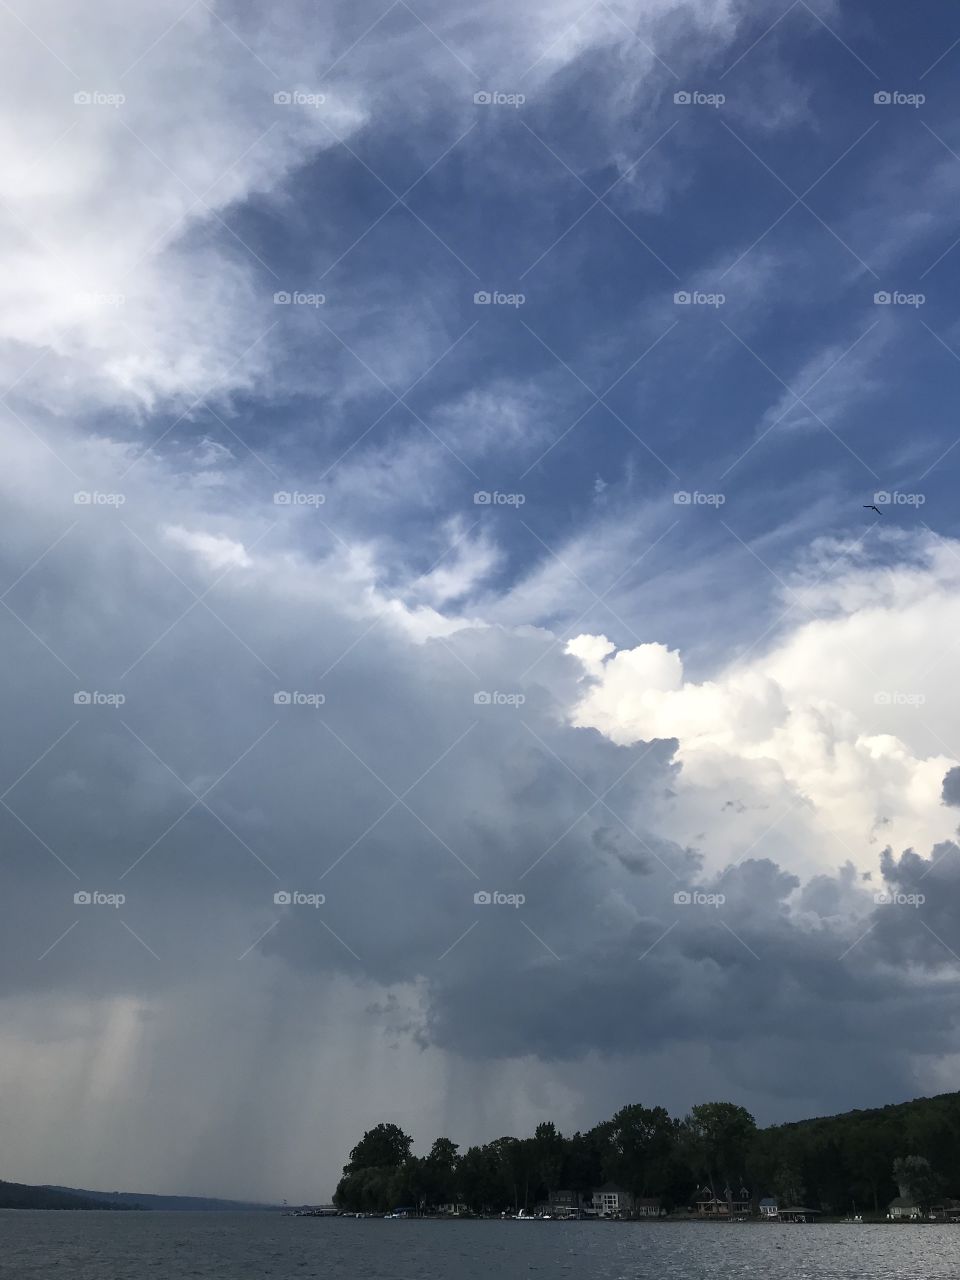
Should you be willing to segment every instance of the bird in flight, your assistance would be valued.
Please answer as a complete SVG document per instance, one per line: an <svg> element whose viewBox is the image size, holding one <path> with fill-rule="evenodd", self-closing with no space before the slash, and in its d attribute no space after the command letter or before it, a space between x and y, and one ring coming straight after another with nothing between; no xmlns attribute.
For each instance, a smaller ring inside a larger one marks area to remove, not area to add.
<svg viewBox="0 0 960 1280"><path fill-rule="evenodd" d="M874 504L863 504L865 509L870 509L874 511L879 515L882 515L882 513L878 507Z"/></svg>

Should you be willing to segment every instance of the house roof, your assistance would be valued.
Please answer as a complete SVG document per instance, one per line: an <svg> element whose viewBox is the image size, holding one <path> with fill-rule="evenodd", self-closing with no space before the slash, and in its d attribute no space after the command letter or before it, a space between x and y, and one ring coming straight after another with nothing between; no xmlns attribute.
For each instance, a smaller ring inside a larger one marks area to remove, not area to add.
<svg viewBox="0 0 960 1280"><path fill-rule="evenodd" d="M764 1197L759 1202L760 1207L776 1207L778 1203L777 1199L772 1197Z"/></svg>
<svg viewBox="0 0 960 1280"><path fill-rule="evenodd" d="M888 1209L899 1208L919 1210L919 1207L915 1200L910 1197L898 1196L889 1203Z"/></svg>
<svg viewBox="0 0 960 1280"><path fill-rule="evenodd" d="M616 1193L622 1195L629 1195L626 1189L611 1181L609 1181L600 1187L594 1190L594 1194L603 1193Z"/></svg>

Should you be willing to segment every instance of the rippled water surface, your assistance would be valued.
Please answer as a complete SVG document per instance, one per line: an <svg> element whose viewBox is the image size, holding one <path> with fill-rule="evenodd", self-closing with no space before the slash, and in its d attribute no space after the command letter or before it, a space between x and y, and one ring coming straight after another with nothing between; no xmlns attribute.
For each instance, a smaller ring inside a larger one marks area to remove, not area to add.
<svg viewBox="0 0 960 1280"><path fill-rule="evenodd" d="M178 1280L203 1276L225 1280L308 1280L313 1277L365 1280L575 1280L728 1280L867 1280L914 1277L918 1280L960 1280L960 1226L907 1225L899 1226L531 1222L298 1219L269 1214L42 1212L0 1211L0 1276L15 1278L61 1277L66 1280Z"/></svg>

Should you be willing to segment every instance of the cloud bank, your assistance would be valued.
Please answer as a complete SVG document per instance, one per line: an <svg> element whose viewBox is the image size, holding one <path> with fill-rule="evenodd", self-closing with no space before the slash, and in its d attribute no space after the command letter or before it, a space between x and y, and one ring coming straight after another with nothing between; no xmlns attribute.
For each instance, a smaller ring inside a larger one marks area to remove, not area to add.
<svg viewBox="0 0 960 1280"><path fill-rule="evenodd" d="M2 848L0 960L7 1177L143 1189L322 1198L359 1129L385 1115L427 1136L448 1125L472 1138L551 1115L582 1126L638 1091L675 1109L721 1093L771 1119L931 1090L949 1080L956 1050L958 698L950 674L960 610L960 541L946 519L820 528L840 500L856 513L880 474L827 431L804 472L789 453L803 434L777 427L792 404L812 434L827 416L861 448L859 412L922 332L866 340L859 269L839 240L867 244L856 204L828 212L836 234L750 244L781 211L751 186L748 227L711 166L724 125L674 100L680 86L727 86L729 128L799 164L815 130L821 51L848 60L826 6L771 34L769 4L411 5L292 7L270 17L248 6L102 7L92 16L52 2L8 24L1 56L12 100L35 104L0 127L0 214L10 252L0 291L2 402L0 565ZM951 446L928 405L913 445L896 436L881 463L891 492ZM926 221L876 205L918 253L948 220L951 177L939 170ZM762 345L789 272L804 277L787 303L812 323L786 351ZM724 323L671 298L727 272ZM797 514L774 511L750 470L779 449L778 493L804 497ZM814 290L839 276L854 300L825 322ZM733 136L722 177L742 183L750 155ZM512 307L472 302L491 288L530 299ZM526 97L529 111L474 98L492 92ZM712 493L711 503L677 503L679 490Z"/></svg>

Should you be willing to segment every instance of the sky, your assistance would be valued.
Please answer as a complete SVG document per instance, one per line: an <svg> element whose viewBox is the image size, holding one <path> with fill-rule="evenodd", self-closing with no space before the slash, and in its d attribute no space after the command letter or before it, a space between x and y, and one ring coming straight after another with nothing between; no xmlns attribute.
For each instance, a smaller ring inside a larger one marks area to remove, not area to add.
<svg viewBox="0 0 960 1280"><path fill-rule="evenodd" d="M553 1119L565 1133L594 1124L631 1100L684 1112L698 1100L731 1099L768 1123L949 1090L957 1079L960 958L960 682L960 519L956 508L960 150L956 105L960 17L942 0L905 7L793 0L594 0L281 4L13 1L0 7L0 221L6 257L0 283L0 1101L3 1178L101 1188L317 1201L329 1198L351 1145L381 1119L403 1125L421 1155L441 1133L466 1146Z"/></svg>

